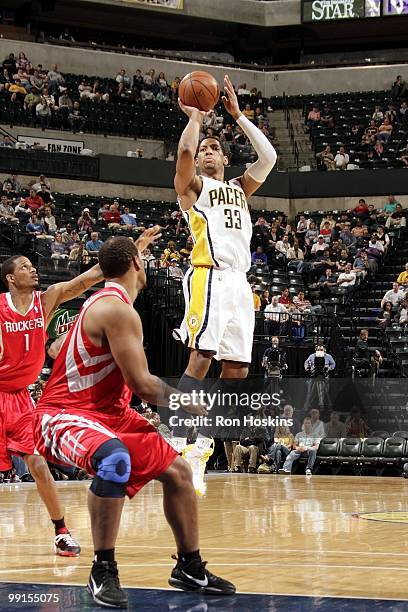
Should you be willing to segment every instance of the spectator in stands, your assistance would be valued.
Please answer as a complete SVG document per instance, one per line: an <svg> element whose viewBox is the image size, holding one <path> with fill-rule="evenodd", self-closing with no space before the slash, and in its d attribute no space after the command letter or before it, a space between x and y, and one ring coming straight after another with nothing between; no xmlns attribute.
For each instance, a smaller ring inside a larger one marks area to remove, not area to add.
<svg viewBox="0 0 408 612"><path fill-rule="evenodd" d="M249 120L254 121L255 115L254 111L249 103L248 102L245 106L244 110L242 111L243 115L247 117Z"/></svg>
<svg viewBox="0 0 408 612"><path fill-rule="evenodd" d="M377 242L381 242L383 246L383 252L386 253L389 247L390 243L390 239L388 233L385 232L383 226L379 225L374 233L375 233L377 238Z"/></svg>
<svg viewBox="0 0 408 612"><path fill-rule="evenodd" d="M32 75L30 76L30 80L31 92L35 95L40 97L43 91L45 84L44 80L37 70L34 70Z"/></svg>
<svg viewBox="0 0 408 612"><path fill-rule="evenodd" d="M80 104L76 101L73 105L72 109L68 115L68 119L67 120L70 127L74 134L75 132L83 133L82 131L86 122L85 118L81 115Z"/></svg>
<svg viewBox="0 0 408 612"><path fill-rule="evenodd" d="M10 136L4 134L2 142L0 143L0 147L9 148L15 148L15 144L12 140Z"/></svg>
<svg viewBox="0 0 408 612"><path fill-rule="evenodd" d="M328 105L325 105L321 114L320 123L324 126L328 128L332 129L335 127L335 123L333 115Z"/></svg>
<svg viewBox="0 0 408 612"><path fill-rule="evenodd" d="M251 260L252 266L251 271L254 272L257 268L261 268L263 272L267 273L269 272L269 268L267 264L267 257L263 250L262 246L258 246L251 256Z"/></svg>
<svg viewBox="0 0 408 612"><path fill-rule="evenodd" d="M30 209L32 211L37 211L42 208L44 207L44 202L40 195L37 194L33 188L31 188L29 192L29 196L25 200L27 205Z"/></svg>
<svg viewBox="0 0 408 612"><path fill-rule="evenodd" d="M294 448L287 457L283 466L279 471L279 474L291 474L293 463L303 456L307 456L307 460L306 475L312 475L313 466L316 460L317 450L321 439L312 433L312 423L310 417L305 417L303 421L303 426L302 431L296 434L294 442Z"/></svg>
<svg viewBox="0 0 408 612"><path fill-rule="evenodd" d="M345 152L345 148L344 146L340 146L338 151L334 159L336 170L346 170L349 162L349 155Z"/></svg>
<svg viewBox="0 0 408 612"><path fill-rule="evenodd" d="M295 239L292 247L289 248L286 255L288 264L288 269L296 269L300 263L304 261L304 255L303 250L299 247L299 243L297 239Z"/></svg>
<svg viewBox="0 0 408 612"><path fill-rule="evenodd" d="M322 310L322 306L318 305L312 306L310 300L305 297L304 291L301 290L293 299L293 302L298 310L301 314L306 315L311 313L315 314L319 314Z"/></svg>
<svg viewBox="0 0 408 612"><path fill-rule="evenodd" d="M286 263L289 251L290 251L291 245L290 246L288 235L284 234L281 239L276 242L275 247L275 257L277 261L281 261Z"/></svg>
<svg viewBox="0 0 408 612"><path fill-rule="evenodd" d="M386 301L382 308L382 312L378 315L377 319L378 325L381 330L385 330L387 327L391 326L392 321L394 317L393 305L391 301Z"/></svg>
<svg viewBox="0 0 408 612"><path fill-rule="evenodd" d="M248 96L250 95L250 91L247 87L247 85L246 83L242 83L244 84L238 86L237 93L238 96Z"/></svg>
<svg viewBox="0 0 408 612"><path fill-rule="evenodd" d="M125 95L126 92L130 93L131 85L131 81L130 77L126 74L126 69L122 68L117 75L115 80L118 84L118 92L117 92L119 96Z"/></svg>
<svg viewBox="0 0 408 612"><path fill-rule="evenodd" d="M397 283L402 286L407 287L408 285L408 262L406 263L405 264L405 270L402 271L399 275L397 279Z"/></svg>
<svg viewBox="0 0 408 612"><path fill-rule="evenodd" d="M403 80L401 75L398 75L391 88L390 95L391 93L391 98L396 99L400 99L406 97L407 93L407 90L406 85L404 80Z"/></svg>
<svg viewBox="0 0 408 612"><path fill-rule="evenodd" d="M91 217L89 208L87 207L83 209L81 214L77 221L77 225L80 236L81 235L89 234L90 235L96 223L95 219Z"/></svg>
<svg viewBox="0 0 408 612"><path fill-rule="evenodd" d="M342 438L346 437L346 427L344 423L340 421L340 417L338 412L332 411L330 415L330 420L324 424L324 433L325 437L334 438Z"/></svg>
<svg viewBox="0 0 408 612"><path fill-rule="evenodd" d="M327 267L324 274L322 274L318 280L318 284L322 297L330 295L331 288L335 287L337 283L336 282L336 277L333 273L332 269Z"/></svg>
<svg viewBox="0 0 408 612"><path fill-rule="evenodd" d="M383 120L384 116L384 114L381 110L380 106L376 105L372 117L372 121L373 119L376 123L381 124Z"/></svg>
<svg viewBox="0 0 408 612"><path fill-rule="evenodd" d="M2 195L0 203L0 219L12 223L18 223L19 219L15 216L15 212L8 199L6 195Z"/></svg>
<svg viewBox="0 0 408 612"><path fill-rule="evenodd" d="M318 165L321 169L331 171L336 169L333 153L331 151L331 145L326 145L323 151L316 154L316 158L318 161Z"/></svg>
<svg viewBox="0 0 408 612"><path fill-rule="evenodd" d="M7 91L12 83L13 83L13 80L11 75L6 68L3 68L0 72L0 91Z"/></svg>
<svg viewBox="0 0 408 612"><path fill-rule="evenodd" d="M41 102L41 98L39 94L36 93L32 90L25 96L23 104L25 109L27 110L33 115L35 114L37 105Z"/></svg>
<svg viewBox="0 0 408 612"><path fill-rule="evenodd" d="M286 306L292 304L292 300L290 295L289 288L287 287L283 289L281 294L279 297L279 304L283 304Z"/></svg>
<svg viewBox="0 0 408 612"><path fill-rule="evenodd" d="M313 435L319 438L323 438L325 436L324 423L320 419L320 411L317 409L313 409L310 411L310 415L312 434Z"/></svg>
<svg viewBox="0 0 408 612"><path fill-rule="evenodd" d="M10 53L5 59L3 62L3 68L6 68L10 74L14 74L15 73L17 68L17 64L14 53Z"/></svg>
<svg viewBox="0 0 408 612"><path fill-rule="evenodd" d="M45 233L43 224L41 224L37 215L38 214L32 213L31 219L30 221L26 226L26 231L31 234L35 235L37 237L45 237L46 235Z"/></svg>
<svg viewBox="0 0 408 612"><path fill-rule="evenodd" d="M393 131L393 127L389 119L385 118L382 124L379 126L378 131L376 135L376 139L379 140L384 141L382 142L387 143L391 136Z"/></svg>
<svg viewBox="0 0 408 612"><path fill-rule="evenodd" d="M384 155L385 151L383 142L381 140L377 140L374 147L374 151L372 151L372 159L377 160L382 159Z"/></svg>
<svg viewBox="0 0 408 612"><path fill-rule="evenodd" d="M343 288L350 288L354 286L356 282L356 273L353 271L351 263L347 263L345 267L345 271L340 274L337 280L337 285Z"/></svg>
<svg viewBox="0 0 408 612"><path fill-rule="evenodd" d="M152 90L151 91L151 86L145 83L144 83L143 87L140 93L141 99L143 101L149 100L153 100L154 98L154 94Z"/></svg>
<svg viewBox="0 0 408 612"><path fill-rule="evenodd" d="M93 97L92 87L86 80L82 80L79 85L78 88L79 95L82 100L82 98L87 99L85 98L93 99L94 95Z"/></svg>
<svg viewBox="0 0 408 612"><path fill-rule="evenodd" d="M406 228L406 218L403 210L401 204L398 203L394 212L390 214L387 218L385 225L388 229L393 228Z"/></svg>
<svg viewBox="0 0 408 612"><path fill-rule="evenodd" d="M333 213L328 213L323 216L323 217L320 224L320 230L328 224L330 231L334 229L336 225L336 221L333 216Z"/></svg>
<svg viewBox="0 0 408 612"><path fill-rule="evenodd" d="M365 251L361 250L357 254L356 258L354 259L353 266L353 270L356 274L357 278L360 277L363 279L366 277L370 270L369 265L367 254Z"/></svg>
<svg viewBox="0 0 408 612"><path fill-rule="evenodd" d="M125 227L126 229L130 231L134 231L139 229L138 224L134 215L130 214L130 209L127 205L125 208L124 206L124 211L120 216L120 221L121 225Z"/></svg>
<svg viewBox="0 0 408 612"><path fill-rule="evenodd" d="M108 212L107 210L103 215L103 220L107 226L111 230L117 230L121 228L121 219L117 204L114 203L110 205Z"/></svg>
<svg viewBox="0 0 408 612"><path fill-rule="evenodd" d="M99 239L99 235L98 232L92 232L91 234L91 238L86 243L86 249L89 254L100 252L99 251L103 244L103 241Z"/></svg>
<svg viewBox="0 0 408 612"><path fill-rule="evenodd" d="M378 128L374 119L371 119L368 126L365 130L363 138L362 143L364 143L364 136L366 136L365 141L368 145L372 145L374 143L376 135L378 132Z"/></svg>
<svg viewBox="0 0 408 612"><path fill-rule="evenodd" d="M73 102L66 90L58 99L58 112L62 118L64 126L67 123L68 117L73 107Z"/></svg>
<svg viewBox="0 0 408 612"><path fill-rule="evenodd" d="M362 419L360 408L354 405L351 410L350 417L347 418L345 423L346 431L346 436L349 437L365 438L369 436L370 432L370 428L363 418Z"/></svg>
<svg viewBox="0 0 408 612"><path fill-rule="evenodd" d="M21 79L15 79L14 83L11 83L8 88L8 92L12 95L10 98L11 102L23 102L27 92L26 88L22 85Z"/></svg>
<svg viewBox="0 0 408 612"><path fill-rule="evenodd" d="M332 229L331 225L329 221L325 221L325 222L320 230L320 234L324 237L326 244L330 243L331 238L332 234Z"/></svg>
<svg viewBox="0 0 408 612"><path fill-rule="evenodd" d="M36 191L37 196L41 197L42 201L43 200L44 204L49 205L50 205L53 209L55 205L54 203L54 199L50 192L47 189L46 183L42 183L41 185L41 189L38 191Z"/></svg>
<svg viewBox="0 0 408 612"><path fill-rule="evenodd" d="M59 266L59 262L61 261L65 263L67 262L69 256L67 252L66 247L62 240L62 236L60 232L56 232L54 241L51 245L51 258L53 261L55 270L57 270Z"/></svg>
<svg viewBox="0 0 408 612"><path fill-rule="evenodd" d="M254 310L255 312L259 312L261 308L261 300L257 292L256 291L256 284L257 283L253 282L250 284L253 296L253 302Z"/></svg>
<svg viewBox="0 0 408 612"><path fill-rule="evenodd" d="M368 330L362 329L360 333L356 343L354 355L353 360L355 367L360 370L365 369L371 371L374 361L381 363L382 359L381 353L376 349L371 349L368 344Z"/></svg>
<svg viewBox="0 0 408 612"><path fill-rule="evenodd" d="M388 196L387 197L387 201L384 205L383 209L379 210L377 214L378 218L383 218L381 219L387 218L393 214L396 210L397 206L399 203L396 199L394 195L390 195Z"/></svg>
<svg viewBox="0 0 408 612"><path fill-rule="evenodd" d="M109 204L107 203L103 203L105 204L101 204L100 208L98 210L97 215L98 221L99 221L103 220L103 216L109 209Z"/></svg>
<svg viewBox="0 0 408 612"><path fill-rule="evenodd" d="M260 298L261 303L260 310L263 311L266 307L266 306L270 304L270 293L268 289L266 289L262 291Z"/></svg>
<svg viewBox="0 0 408 612"><path fill-rule="evenodd" d="M183 280L184 274L183 276L183 272L181 269L178 264L178 260L174 258L170 260L170 265L168 269L168 272L169 276L176 280Z"/></svg>
<svg viewBox="0 0 408 612"><path fill-rule="evenodd" d="M16 216L19 220L21 224L25 226L28 223L31 216L31 211L27 206L25 198L21 197L17 205L16 206L14 211Z"/></svg>
<svg viewBox="0 0 408 612"><path fill-rule="evenodd" d="M52 115L51 108L48 102L45 97L41 96L40 101L36 106L36 118L39 123L42 130L44 130L49 127L50 122Z"/></svg>
<svg viewBox="0 0 408 612"><path fill-rule="evenodd" d="M151 269L153 265L154 264L150 263L155 261L155 257L152 254L149 248L147 248L142 252L142 256L141 258L144 263L145 268L147 269L147 268Z"/></svg>
<svg viewBox="0 0 408 612"><path fill-rule="evenodd" d="M45 184L46 186L47 191L51 192L51 185L50 180L46 178L44 174L41 174L36 182L31 186L35 191L37 194L42 189L42 185Z"/></svg>
<svg viewBox="0 0 408 612"><path fill-rule="evenodd" d="M246 427L241 434L239 442L234 450L235 470L237 472L243 472L243 459L249 456L248 473L256 473L256 470L260 447L263 441L263 439L260 428L250 427Z"/></svg>
<svg viewBox="0 0 408 612"><path fill-rule="evenodd" d="M318 230L314 221L310 221L309 226L305 234L305 245L309 247L314 243L317 238L319 234Z"/></svg>
<svg viewBox="0 0 408 612"><path fill-rule="evenodd" d="M397 313L397 318L399 325L406 327L408 323L408 302L407 298L404 298L399 307Z"/></svg>
<svg viewBox="0 0 408 612"><path fill-rule="evenodd" d="M281 336L286 328L288 319L288 311L284 304L279 303L279 296L273 296L270 304L266 306L264 311L265 329L266 335L274 335Z"/></svg>
<svg viewBox="0 0 408 612"><path fill-rule="evenodd" d="M306 123L308 127L308 128L310 132L313 128L318 126L320 122L321 118L321 114L317 106L313 106L311 111L310 109L308 114Z"/></svg>
<svg viewBox="0 0 408 612"><path fill-rule="evenodd" d="M48 92L52 95L59 95L61 90L60 88L64 86L65 80L62 74L59 70L58 64L53 64L50 71L47 73L48 83Z"/></svg>
<svg viewBox="0 0 408 612"><path fill-rule="evenodd" d="M58 226L56 218L53 214L50 206L45 205L45 206L41 215L41 219L45 229L46 233L50 235L55 235L58 230ZM62 235L61 238L62 240Z"/></svg>
<svg viewBox="0 0 408 612"><path fill-rule="evenodd" d="M268 451L267 455L263 455L259 458L269 465L271 465L273 470L277 473L286 459L292 448L294 441L294 437L288 426L277 426L274 433L273 442Z"/></svg>
<svg viewBox="0 0 408 612"><path fill-rule="evenodd" d="M395 308L398 304L398 303L402 301L405 295L405 293L399 286L398 282L393 282L392 289L388 290L384 295L381 301L381 308L383 308L386 302L391 302Z"/></svg>
<svg viewBox="0 0 408 612"><path fill-rule="evenodd" d="M325 252L327 248L327 244L322 234L319 234L318 237L317 242L316 242L312 245L311 252L312 255L316 255L319 251Z"/></svg>

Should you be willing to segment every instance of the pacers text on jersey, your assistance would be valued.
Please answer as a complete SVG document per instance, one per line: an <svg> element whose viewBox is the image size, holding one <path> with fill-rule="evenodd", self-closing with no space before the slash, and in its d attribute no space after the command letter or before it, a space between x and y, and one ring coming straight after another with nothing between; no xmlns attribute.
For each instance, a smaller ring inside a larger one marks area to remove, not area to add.
<svg viewBox="0 0 408 612"><path fill-rule="evenodd" d="M39 318L14 322L5 321L3 324L6 332L8 333L12 333L31 330L44 327L44 322L42 317Z"/></svg>
<svg viewBox="0 0 408 612"><path fill-rule="evenodd" d="M233 205L237 206L241 208L247 212L249 212L248 205L244 193L240 190L232 186L226 185L221 185L219 188L211 189L208 193L210 205L211 207L215 206L226 205Z"/></svg>

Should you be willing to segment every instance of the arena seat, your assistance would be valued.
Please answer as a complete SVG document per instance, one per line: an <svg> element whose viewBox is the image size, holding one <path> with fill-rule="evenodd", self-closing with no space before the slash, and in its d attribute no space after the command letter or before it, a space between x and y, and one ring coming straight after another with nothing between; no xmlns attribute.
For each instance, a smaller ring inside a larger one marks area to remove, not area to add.
<svg viewBox="0 0 408 612"><path fill-rule="evenodd" d="M402 439L408 440L408 431L406 431L400 430L402 431L397 431L392 434L393 439L394 438L399 438L397 437L404 438Z"/></svg>
<svg viewBox="0 0 408 612"><path fill-rule="evenodd" d="M323 438L320 442L317 454L316 468L320 468L322 466L326 466L330 468L333 473L333 466L338 463L339 448L341 440L338 438L328 438Z"/></svg>
<svg viewBox="0 0 408 612"><path fill-rule="evenodd" d="M383 467L397 467L401 466L408 454L407 448L408 440L401 437L390 437L385 440L383 447L383 452L379 462Z"/></svg>
<svg viewBox="0 0 408 612"><path fill-rule="evenodd" d="M340 466L346 466L355 467L358 459L361 455L361 442L360 438L343 438L340 442L339 454L338 459Z"/></svg>
<svg viewBox="0 0 408 612"><path fill-rule="evenodd" d="M362 466L366 465L375 466L378 464L381 458L383 449L384 441L383 437L370 437L365 439L364 439L361 445L361 454L358 460Z"/></svg>

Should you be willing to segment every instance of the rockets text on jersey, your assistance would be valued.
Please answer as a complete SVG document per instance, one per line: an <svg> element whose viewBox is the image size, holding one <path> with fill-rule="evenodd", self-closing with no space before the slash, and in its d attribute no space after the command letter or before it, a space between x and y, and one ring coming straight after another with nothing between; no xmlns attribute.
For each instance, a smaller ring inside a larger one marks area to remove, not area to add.
<svg viewBox="0 0 408 612"><path fill-rule="evenodd" d="M55 361L53 371L37 408L41 410L47 407L56 408L62 407L66 410L77 410L96 411L112 414L118 414L129 405L132 395L124 380L121 372L114 360L108 346L99 347L94 345L86 335L83 328L83 321L86 313L96 301L109 297L116 297L132 307L130 299L125 289L117 283L106 283L105 287L88 298L82 307L75 323L68 334Z"/></svg>
<svg viewBox="0 0 408 612"><path fill-rule="evenodd" d="M45 356L46 326L41 300L41 291L34 291L32 301L26 313L22 315L14 305L10 293L0 294L0 391L11 392L20 390L35 382L44 364Z"/></svg>
<svg viewBox="0 0 408 612"><path fill-rule="evenodd" d="M194 244L191 256L191 262L193 266L199 266L214 267L221 270L228 269L245 273L251 265L250 244L252 233L252 224L248 206L244 192L238 181L233 180L228 182L219 181L202 175L202 190L196 202L184 215L189 224Z"/></svg>

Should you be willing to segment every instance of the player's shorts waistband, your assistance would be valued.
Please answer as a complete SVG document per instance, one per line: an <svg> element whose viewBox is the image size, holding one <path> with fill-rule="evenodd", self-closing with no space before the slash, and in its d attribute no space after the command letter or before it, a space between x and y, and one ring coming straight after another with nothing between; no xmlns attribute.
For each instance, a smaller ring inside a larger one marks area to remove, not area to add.
<svg viewBox="0 0 408 612"><path fill-rule="evenodd" d="M238 276L241 276L246 278L246 273L245 271L235 270L230 267L223 268L214 266L192 266L191 265L190 270L199 269L211 269L215 272L224 274L234 274Z"/></svg>

